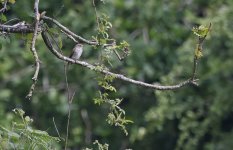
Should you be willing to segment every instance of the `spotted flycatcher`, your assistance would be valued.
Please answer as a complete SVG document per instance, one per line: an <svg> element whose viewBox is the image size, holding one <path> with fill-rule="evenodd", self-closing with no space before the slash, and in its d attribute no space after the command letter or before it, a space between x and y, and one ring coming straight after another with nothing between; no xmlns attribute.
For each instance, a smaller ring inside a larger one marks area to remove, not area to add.
<svg viewBox="0 0 233 150"><path fill-rule="evenodd" d="M78 60L82 54L83 50L83 45L81 44L76 44L72 51L71 55L68 57L74 60ZM69 62L68 64L70 64Z"/></svg>

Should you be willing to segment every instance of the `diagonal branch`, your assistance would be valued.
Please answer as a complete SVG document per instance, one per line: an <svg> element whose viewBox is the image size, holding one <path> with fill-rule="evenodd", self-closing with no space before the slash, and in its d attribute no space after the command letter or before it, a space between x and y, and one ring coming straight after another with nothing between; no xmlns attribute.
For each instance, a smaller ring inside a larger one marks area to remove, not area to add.
<svg viewBox="0 0 233 150"><path fill-rule="evenodd" d="M188 85L193 84L191 85L196 85L195 80L189 79L185 81L178 84L165 86L156 84L151 84L136 80L129 78L121 74L114 73L109 71L105 69L95 69L98 67L96 66L83 61L74 60L70 58L65 56L60 53L52 46L51 42L46 33L46 31L43 31L42 33L42 37L46 45L51 52L58 58L62 60L73 64L77 64L100 73L107 75L113 76L118 79L128 82L133 84L158 90L174 90L182 87Z"/></svg>
<svg viewBox="0 0 233 150"><path fill-rule="evenodd" d="M63 32L64 30L64 33L72 36L78 40L82 42L86 43L90 45L98 45L98 42L94 41L90 41L86 39L85 39L82 37L78 35L71 31L56 20L52 18L45 16L43 16L42 19L48 20L52 22L58 26Z"/></svg>
<svg viewBox="0 0 233 150"><path fill-rule="evenodd" d="M35 61L35 70L34 74L32 78L33 82L29 91L28 96L27 94L26 98L31 99L31 98L33 94L33 90L34 92L37 81L38 76L40 67L40 63L39 58L37 52L35 48L35 45L37 37L39 23L40 19L40 15L38 10L39 0L35 0L34 6L35 20L34 32L33 34L31 47L30 49L34 57Z"/></svg>
<svg viewBox="0 0 233 150"><path fill-rule="evenodd" d="M41 31L43 39L46 45L53 54L61 60L75 64L77 64L100 73L113 76L118 79L137 85L154 89L161 90L172 90L180 88L187 85L197 85L195 77L198 63L198 59L195 55L194 60L193 73L191 77L188 79L180 83L173 85L169 85L165 86L157 84L151 84L136 80L127 77L121 74L113 73L106 69L96 69L99 67L83 61L74 60L67 57L62 54L55 49L52 45L50 40L46 34L47 30L47 29L40 25L40 22L39 22L41 18L52 22L58 26L61 30L64 33L75 42L82 42L91 45L99 45L99 43L95 41L90 41L83 38L77 35L64 26L54 19L46 16L42 15L39 14L38 9L39 0L35 0L35 7L34 5L35 11L35 20L34 27L31 25L25 24L5 25L1 25L0 23L0 31L4 33L34 33L33 35L31 47L31 51L34 57L36 67L34 75L32 79L33 81L33 85L32 83L28 96L27 94L27 98L31 99L36 84L40 66L40 62L35 47L36 38L39 31L40 33ZM202 49L203 42L206 38L207 34L203 37L199 38L198 45L199 49ZM211 23L207 31L209 32L211 25ZM107 44L103 46L108 46L112 44Z"/></svg>
<svg viewBox="0 0 233 150"><path fill-rule="evenodd" d="M65 35L76 43L85 43L91 45L99 45L101 44L97 41L91 41L84 38L78 35L71 31L66 27L60 23L56 20L47 16L42 16L41 18L45 20L47 20L57 25ZM105 47L109 46L113 46L117 43L114 42L112 42L114 43L106 44L101 45Z"/></svg>

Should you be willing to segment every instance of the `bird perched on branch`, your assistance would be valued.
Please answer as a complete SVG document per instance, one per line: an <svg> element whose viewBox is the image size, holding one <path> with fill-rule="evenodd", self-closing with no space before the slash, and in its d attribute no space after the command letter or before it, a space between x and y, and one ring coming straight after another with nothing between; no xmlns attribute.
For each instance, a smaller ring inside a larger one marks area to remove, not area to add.
<svg viewBox="0 0 233 150"><path fill-rule="evenodd" d="M72 52L69 57L70 58L74 60L78 60L82 54L83 50L83 45L81 44L76 44L72 51ZM69 62L68 65L70 64Z"/></svg>

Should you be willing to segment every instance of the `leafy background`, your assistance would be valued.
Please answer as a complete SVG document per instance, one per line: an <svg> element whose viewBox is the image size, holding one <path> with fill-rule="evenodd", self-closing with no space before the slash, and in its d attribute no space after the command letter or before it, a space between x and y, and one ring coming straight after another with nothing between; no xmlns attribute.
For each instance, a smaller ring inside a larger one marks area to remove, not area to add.
<svg viewBox="0 0 233 150"><path fill-rule="evenodd" d="M71 149L78 149L91 146L95 139L110 145L109 149L123 149L127 148L138 149L158 149L162 150L183 149L230 150L233 146L232 142L233 134L232 128L233 122L233 103L232 99L233 95L233 50L233 27L233 2L229 0L187 0L183 1L179 0L168 1L162 0L150 0L144 1L134 0L106 0L104 4L98 1L96 3L98 13L105 13L110 17L113 27L110 31L110 36L120 41L124 40L130 43L132 52L128 58L120 63L114 55L111 60L113 66L112 70L126 75L135 79L151 83L173 84L186 79L192 72L192 65L196 39L191 31L192 27L202 24L207 25L211 22L213 25L209 36L204 44L204 54L199 63L198 69L199 87L186 87L173 91L156 91L133 85L117 80L113 83L118 91L110 96L119 97L124 99L121 106L126 112L126 116L135 122L126 127L130 135L126 136L120 128L107 125L106 118L109 109L107 105L98 106L94 104L93 98L97 97L99 88L96 79L97 75L91 71L79 66L71 66L68 75L71 90L77 90L71 108L70 139L68 144ZM42 65L36 90L32 101L24 99L31 84L33 58L29 50L25 35L11 35L8 39L0 38L3 47L0 52L0 126L9 127L15 118L12 111L16 107L21 108L34 120L33 124L35 128L46 131L53 136L58 136L55 129L52 118L54 117L60 135L65 138L68 107L66 95L64 72L64 63L57 59L48 51L39 36L37 47ZM97 33L95 12L91 1L71 0L40 1L40 11L46 11L47 15L55 18L75 32L88 39ZM33 1L17 1L6 14L8 20L16 17L33 23ZM86 45L82 59L89 62L100 62L101 49L96 49ZM64 38L63 43L64 54L68 54L75 44ZM61 150L65 142L59 142Z"/></svg>

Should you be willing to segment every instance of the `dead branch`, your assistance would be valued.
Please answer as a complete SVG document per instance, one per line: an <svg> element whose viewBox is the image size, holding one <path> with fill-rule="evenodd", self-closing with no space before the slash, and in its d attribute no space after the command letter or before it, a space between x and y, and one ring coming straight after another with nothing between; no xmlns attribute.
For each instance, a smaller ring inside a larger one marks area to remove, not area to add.
<svg viewBox="0 0 233 150"><path fill-rule="evenodd" d="M45 16L44 16L41 18L49 21L50 21L58 26L65 34L70 35L67 37L71 36L75 38L79 41L83 43L85 43L91 45L98 45L98 42L94 41L90 41L86 39L85 39L82 37L69 30L68 28L64 26L56 20L52 18Z"/></svg>
<svg viewBox="0 0 233 150"><path fill-rule="evenodd" d="M79 43L84 43L90 45L100 45L98 41L96 41L88 40L76 34L60 23L56 20L47 16L45 16L45 12L43 15L40 15L38 10L39 0L35 0L34 5L34 15L35 13L34 23L31 25L24 22L11 25L6 25L0 24L0 32L5 33L33 33L33 36L31 45L30 49L33 55L35 62L35 70L34 74L32 78L33 82L29 91L27 98L31 98L36 85L40 67L40 63L38 55L35 46L38 33L41 33L44 42L50 51L58 58L64 61L82 66L94 71L99 72L105 75L109 75L126 82L141 86L158 90L173 90L189 85L197 85L195 77L196 77L196 72L198 63L198 59L194 58L193 74L190 78L184 81L177 84L171 85L166 85L152 84L132 79L125 76L121 74L114 73L110 71L107 69L98 69L97 70L98 66L90 64L86 62L77 60L76 61L72 59L65 56L56 49L52 44L47 34L47 30L45 26L43 26L40 22L41 18L42 20L51 22L60 28L60 30L76 43L81 42ZM199 39L199 47L201 48L204 40L206 36L201 39ZM113 46L114 42L113 43L102 45L103 46ZM211 26L210 24L209 28L209 30Z"/></svg>
<svg viewBox="0 0 233 150"><path fill-rule="evenodd" d="M34 92L35 88L38 78L39 71L40 67L40 63L39 58L37 52L35 48L35 45L37 37L39 23L40 19L40 15L38 10L39 0L35 0L34 6L35 22L34 31L32 39L31 47L30 49L34 57L35 61L35 72L32 79L33 81L33 82L29 91L28 96L27 94L26 98L31 99L31 98L33 94L33 90Z"/></svg>
<svg viewBox="0 0 233 150"><path fill-rule="evenodd" d="M47 35L46 31L43 31L42 33L42 37L46 45L51 52L58 58L62 60L73 64L77 64L87 68L103 74L112 76L118 79L131 83L145 87L151 88L159 90L174 90L183 87L183 86L191 84L196 85L196 80L189 79L185 81L178 84L165 86L156 84L151 84L136 80L129 78L121 74L114 73L109 71L105 69L95 69L98 67L96 66L83 61L76 60L76 61L70 58L63 55L56 50L52 45L50 40Z"/></svg>

